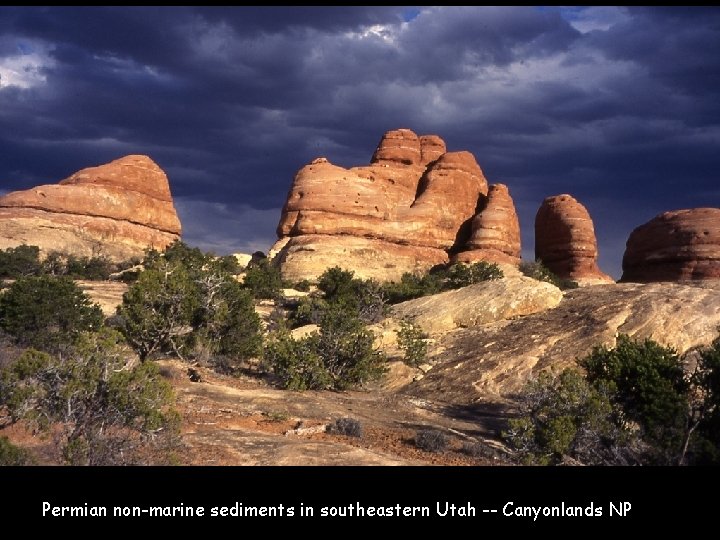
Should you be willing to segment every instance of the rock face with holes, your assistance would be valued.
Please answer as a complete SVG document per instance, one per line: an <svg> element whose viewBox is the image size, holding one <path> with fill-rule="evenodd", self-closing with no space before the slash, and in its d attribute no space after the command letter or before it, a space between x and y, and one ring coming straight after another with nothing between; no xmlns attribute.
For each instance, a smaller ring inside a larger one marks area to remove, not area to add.
<svg viewBox="0 0 720 540"><path fill-rule="evenodd" d="M635 229L628 239L623 261L623 272L622 281L642 282L698 280L720 279L720 208L696 208L662 213L647 223Z"/></svg>
<svg viewBox="0 0 720 540"><path fill-rule="evenodd" d="M487 180L471 152L447 152L444 141L436 135L419 136L407 128L387 132L382 138L369 165L347 169L333 165L326 158L318 158L297 172L285 204L277 231L280 240L272 250L286 280L314 279L328 267L336 265L353 270L357 276L385 281L399 279L404 272L422 272L437 264L447 263L453 253L467 249L466 242L473 236L473 220L479 208L487 208L488 215L478 228L498 228L497 234L476 232L471 248L482 246L489 261L494 254L516 263L520 253L515 210L507 211L512 202L505 187L498 187L489 203ZM505 238L511 246L500 245ZM503 212L510 215L503 221Z"/></svg>
<svg viewBox="0 0 720 540"><path fill-rule="evenodd" d="M104 165L83 169L57 184L39 186L23 191L12 192L0 197L0 248L14 247L23 244L39 246L43 254L54 251L77 256L105 256L111 260L118 261L142 256L146 248L162 249L180 237L181 226L173 204L167 176L148 156L130 155Z"/></svg>
<svg viewBox="0 0 720 540"><path fill-rule="evenodd" d="M572 280L582 284L593 284L613 281L610 277L600 271L597 265L598 249L592 220L585 207L570 195L564 194L546 198L539 209L535 220L535 254L550 270L562 278Z"/></svg>

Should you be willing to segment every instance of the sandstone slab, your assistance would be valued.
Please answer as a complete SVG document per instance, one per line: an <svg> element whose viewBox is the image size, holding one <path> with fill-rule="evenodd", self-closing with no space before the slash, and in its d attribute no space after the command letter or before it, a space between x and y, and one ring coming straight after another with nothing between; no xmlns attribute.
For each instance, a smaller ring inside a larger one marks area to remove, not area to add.
<svg viewBox="0 0 720 540"><path fill-rule="evenodd" d="M512 396L531 378L544 370L558 371L576 365L576 359L585 356L597 345L614 346L618 335L624 333L636 339L650 338L665 346L672 346L682 353L694 347L708 344L717 337L720 324L720 284L713 282L699 282L695 284L610 284L593 286L567 291L557 307L517 319L464 328L440 336L430 354L436 364L424 377L406 389L414 395L439 399L454 403L501 400Z"/></svg>
<svg viewBox="0 0 720 540"><path fill-rule="evenodd" d="M409 318L422 327L424 331L433 336L460 328L467 328L485 325L498 321L520 317L554 308L559 304L563 296L562 291L553 285L526 277L514 277L484 282L466 287L408 301L393 306L391 316L396 319Z"/></svg>

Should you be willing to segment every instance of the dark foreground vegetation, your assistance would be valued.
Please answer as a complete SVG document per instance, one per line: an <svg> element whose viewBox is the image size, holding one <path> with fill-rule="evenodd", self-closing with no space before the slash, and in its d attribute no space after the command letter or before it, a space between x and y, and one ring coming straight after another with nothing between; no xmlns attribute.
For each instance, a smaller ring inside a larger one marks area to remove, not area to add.
<svg viewBox="0 0 720 540"><path fill-rule="evenodd" d="M720 339L710 346L681 355L650 340L636 342L621 334L614 348L598 347L579 362L580 369L567 369L555 377L546 373L528 385L520 397L521 417L512 420L504 435L522 463L539 464L579 463L590 465L623 465L654 464L659 465L720 464Z"/></svg>

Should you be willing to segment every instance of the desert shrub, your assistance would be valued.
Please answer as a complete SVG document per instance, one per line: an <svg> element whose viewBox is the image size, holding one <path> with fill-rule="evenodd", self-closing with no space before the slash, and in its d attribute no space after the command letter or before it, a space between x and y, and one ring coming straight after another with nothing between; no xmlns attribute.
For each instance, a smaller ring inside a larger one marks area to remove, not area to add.
<svg viewBox="0 0 720 540"><path fill-rule="evenodd" d="M35 246L21 245L16 247L0 250L0 278L8 278L15 279L41 273L42 266L39 259L39 248Z"/></svg>
<svg viewBox="0 0 720 540"><path fill-rule="evenodd" d="M298 291L305 292L309 292L311 287L311 283L306 279L302 279L304 280L299 281L294 284L293 284L292 288Z"/></svg>
<svg viewBox="0 0 720 540"><path fill-rule="evenodd" d="M324 365L323 360L318 351L319 335L316 333L301 339L295 339L286 332L281 332L269 339L265 345L263 356L263 361L278 378L281 386L286 389L300 391L312 389L324 389L332 386L332 381Z"/></svg>
<svg viewBox="0 0 720 540"><path fill-rule="evenodd" d="M409 273L402 274L400 282L386 283L383 287L383 292L388 299L389 303L393 304L445 291L459 288L486 281L500 279L505 275L497 264L480 261L472 264L459 263L450 265L435 267L425 274L421 276Z"/></svg>
<svg viewBox="0 0 720 540"><path fill-rule="evenodd" d="M510 421L504 436L523 462L551 464L559 463L567 458L585 464L660 464L717 463L720 459L720 434L718 419L720 364L720 341L700 351L696 369L690 374L682 368L688 362L673 350L650 340L637 342L624 335L620 335L614 348L598 347L578 362L585 370L585 376L575 370L566 370L557 377L545 374L528 384L520 395L521 415Z"/></svg>
<svg viewBox="0 0 720 540"><path fill-rule="evenodd" d="M320 331L301 339L296 340L286 332L280 332L269 341L264 350L264 361L268 368L279 378L281 386L292 390L325 389L342 390L360 386L366 382L380 378L385 371L385 356L373 347L374 337L371 331L367 330L360 319L350 317L341 309L329 309L324 313L320 326Z"/></svg>
<svg viewBox="0 0 720 540"><path fill-rule="evenodd" d="M253 297L259 299L274 299L278 298L284 285L279 268L275 266L266 258L259 258L250 262L246 270L243 282L243 286L252 292Z"/></svg>
<svg viewBox="0 0 720 540"><path fill-rule="evenodd" d="M400 328L397 332L398 342L399 347L404 353L403 363L413 367L416 367L423 363L427 356L427 342L424 340L428 337L420 326L408 320L402 320L400 323Z"/></svg>
<svg viewBox="0 0 720 540"><path fill-rule="evenodd" d="M444 289L455 289L486 281L501 279L504 274L497 264L484 261L480 261L472 264L465 264L461 263L451 265L447 270L444 277Z"/></svg>
<svg viewBox="0 0 720 540"><path fill-rule="evenodd" d="M690 392L690 412L688 422L688 431L695 429L685 437L684 448L687 448L688 455L687 462L705 465L720 463L720 339L716 339L709 347L702 348L699 352L697 367L690 378L691 387Z"/></svg>
<svg viewBox="0 0 720 540"><path fill-rule="evenodd" d="M11 443L7 437L0 436L0 466L18 466L33 464L33 459L28 451Z"/></svg>
<svg viewBox="0 0 720 540"><path fill-rule="evenodd" d="M91 302L90 298L69 278L59 278L47 276L19 278L0 297L0 327L11 336L21 345L48 351L54 351L73 342L80 332L99 328L102 324L103 318L100 308Z"/></svg>
<svg viewBox="0 0 720 540"><path fill-rule="evenodd" d="M329 308L345 311L350 316L354 316L367 323L378 322L384 314L385 302L384 294L381 286L373 280L365 280L353 277L355 272L344 270L338 267L327 269L318 279L318 289L322 294L322 298L327 304Z"/></svg>
<svg viewBox="0 0 720 540"><path fill-rule="evenodd" d="M422 276L410 273L404 273L399 282L387 282L383 287L389 303L394 304L428 295L435 294L441 291L441 284L440 280L435 278L435 274L426 274Z"/></svg>
<svg viewBox="0 0 720 540"><path fill-rule="evenodd" d="M159 260L164 260L171 264L177 263L187 268L200 269L214 258L211 254L205 254L198 248L192 248L183 242L178 240L167 246L163 252L151 249L145 254L143 264L149 267L157 265Z"/></svg>
<svg viewBox="0 0 720 540"><path fill-rule="evenodd" d="M317 343L317 350L330 377L332 382L331 388L341 390L360 386L366 382L380 378L386 371L384 354L374 348L374 336L372 332L364 327L363 321L358 318L350 317L341 309L329 309L324 315L320 325L319 339Z"/></svg>
<svg viewBox="0 0 720 540"><path fill-rule="evenodd" d="M416 447L428 452L439 453L444 452L448 447L450 442L448 436L437 430L424 429L426 430L420 430L416 433L414 441Z"/></svg>
<svg viewBox="0 0 720 540"><path fill-rule="evenodd" d="M290 317L292 326L296 327L306 324L320 324L327 311L343 312L347 318L358 319L365 323L372 323L380 321L386 312L384 288L373 280L365 280L354 277L354 272L343 270L336 266L325 271L318 279L318 290L314 293L301 299L295 307Z"/></svg>
<svg viewBox="0 0 720 540"><path fill-rule="evenodd" d="M115 279L127 284L131 284L136 283L142 271L142 270L138 269L136 270L126 270L121 272Z"/></svg>
<svg viewBox="0 0 720 540"><path fill-rule="evenodd" d="M53 251L48 254L43 261L38 275L42 274L54 276L66 276L73 279L98 281L111 279L115 273L122 272L140 263L138 259L116 262L112 262L104 256L82 257ZM129 279L124 275L120 275L121 279Z"/></svg>
<svg viewBox="0 0 720 540"><path fill-rule="evenodd" d="M470 441L465 441L461 448L462 453L474 458L482 458L491 459L497 457L495 450L491 447L480 442Z"/></svg>
<svg viewBox="0 0 720 540"><path fill-rule="evenodd" d="M178 415L172 408L172 388L159 374L157 366L151 362L134 366L128 363L129 352L118 333L105 328L101 333L83 333L74 346L60 357L29 349L14 363L0 371L0 404L6 407L13 421L25 420L34 430L52 434L66 462L73 465L103 465L137 463L155 460L148 452L155 449L163 454L174 445L179 421Z"/></svg>
<svg viewBox="0 0 720 540"><path fill-rule="evenodd" d="M66 264L65 274L74 279L99 280L107 280L117 268L105 258L101 257L80 257L68 256Z"/></svg>
<svg viewBox="0 0 720 540"><path fill-rule="evenodd" d="M347 417L339 418L327 428L329 432L341 435L358 438L362 437L362 425L358 420Z"/></svg>
<svg viewBox="0 0 720 540"><path fill-rule="evenodd" d="M572 280L560 278L543 264L541 260L537 260L532 262L528 261L524 261L520 263L519 268L524 275L540 281L545 281L563 290L577 288L578 284Z"/></svg>
<svg viewBox="0 0 720 540"><path fill-rule="evenodd" d="M190 276L188 270L183 264L173 263L160 259L141 273L136 281L123 296L123 301L117 310L119 318L119 328L129 343L143 360L161 353L171 353L181 357L187 352L187 341L192 330L193 315L200 306L199 291Z"/></svg>
<svg viewBox="0 0 720 540"><path fill-rule="evenodd" d="M658 463L672 463L680 455L688 419L690 380L685 376L682 359L672 348L664 347L651 340L636 342L624 335L620 335L614 348L597 347L579 363L586 369L588 383L596 385L605 385L614 389L613 400L621 408L624 421L636 423L640 427L642 439L649 443L651 450L645 458Z"/></svg>
<svg viewBox="0 0 720 540"><path fill-rule="evenodd" d="M238 261L236 257L231 255L221 256L215 257L214 263L220 272L232 275L237 275L243 272L244 268Z"/></svg>
<svg viewBox="0 0 720 540"><path fill-rule="evenodd" d="M323 299L321 294L313 294L299 299L296 305L290 307L288 318L288 322L291 328L295 328L310 324L319 324L325 311L328 307L328 303Z"/></svg>
<svg viewBox="0 0 720 540"><path fill-rule="evenodd" d="M510 420L508 429L503 434L504 438L517 453L519 460L525 464L559 464L566 456L585 464L629 464L638 462L632 451L633 433L615 422L610 389L606 387L595 388L576 370L567 369L557 377L544 373L526 385L519 400L522 416Z"/></svg>
<svg viewBox="0 0 720 540"><path fill-rule="evenodd" d="M118 327L143 361L160 353L176 355L181 358L200 354L212 363L216 354L227 358L217 360L227 369L228 360L249 358L259 353L261 346L260 321L255 311L251 296L227 271L223 260L180 244L173 244L167 258L153 253L146 259L145 269L124 295L122 305L118 307Z"/></svg>

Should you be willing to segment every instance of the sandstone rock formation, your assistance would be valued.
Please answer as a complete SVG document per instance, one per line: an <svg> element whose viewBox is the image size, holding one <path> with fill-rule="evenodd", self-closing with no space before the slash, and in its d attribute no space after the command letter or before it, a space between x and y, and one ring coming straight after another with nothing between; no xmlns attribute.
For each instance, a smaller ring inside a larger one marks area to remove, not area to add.
<svg viewBox="0 0 720 540"><path fill-rule="evenodd" d="M435 334L457 329L484 325L501 320L511 319L551 309L558 305L563 297L563 293L554 285L523 276L484 282L434 295L423 297L400 303L392 307L391 317L400 320L407 318L412 320L430 334Z"/></svg>
<svg viewBox="0 0 720 540"><path fill-rule="evenodd" d="M588 287L566 291L563 299L557 307L512 320L499 321L483 326L473 326L435 335L429 358L436 363L423 379L406 388L406 392L425 398L437 399L456 404L507 398L520 389L526 381L547 369L555 371L576 365L575 360L586 355L597 345L614 346L619 332L637 339L651 338L665 346L672 346L682 353L696 346L709 344L717 337L720 324L720 282L704 281L691 284L638 284L632 283ZM443 319L442 311L436 315Z"/></svg>
<svg viewBox="0 0 720 540"><path fill-rule="evenodd" d="M117 261L141 256L148 247L161 249L178 239L181 229L171 196L167 176L148 156L130 155L101 166L83 169L57 184L37 186L28 190L12 192L0 197L0 249L25 244L39 246L43 253L57 251L78 256L104 256Z"/></svg>
<svg viewBox="0 0 720 540"><path fill-rule="evenodd" d="M471 235L465 246L466 250L456 254L453 258L453 262L466 262L470 263L482 260L513 265L517 266L520 262L521 248L519 220L507 186L500 184L490 185L484 208L473 218Z"/></svg>
<svg viewBox="0 0 720 540"><path fill-rule="evenodd" d="M720 279L720 208L696 208L663 213L633 231L628 239L623 261L623 272L622 281L643 282Z"/></svg>
<svg viewBox="0 0 720 540"><path fill-rule="evenodd" d="M313 279L329 266L337 265L354 270L358 276L383 280L397 280L405 272L424 271L437 264L449 262L449 253L462 250L471 230L471 222L479 206L483 206L488 192L487 182L473 155L468 152L446 152L444 142L436 135L418 136L408 128L386 132L379 144L369 166L346 169L333 165L324 158L318 158L298 172L289 193L277 231L280 241L271 250L286 279ZM496 253L497 257L515 262L516 245L501 247L499 239L491 247L484 248L488 256ZM500 215L502 205L513 204L508 195L503 201L502 188L498 188L488 212ZM497 233L512 242L519 238L509 217L507 232ZM497 225L498 218L487 217L484 227ZM486 241L475 245L490 246L492 242Z"/></svg>
<svg viewBox="0 0 720 540"><path fill-rule="evenodd" d="M597 265L597 244L592 220L585 207L570 195L564 194L546 198L538 210L535 223L535 255L553 272L562 278L573 280L581 284L587 284L613 281L610 277L600 271Z"/></svg>
<svg viewBox="0 0 720 540"><path fill-rule="evenodd" d="M382 240L346 235L323 235L316 234L291 237L284 248L279 251L275 261L279 261L283 278L292 282L316 278L328 268L337 266L354 271L355 277L364 279L389 280L399 280L404 272L422 273L433 266L446 263L448 259L445 251L431 248L403 245Z"/></svg>
<svg viewBox="0 0 720 540"><path fill-rule="evenodd" d="M232 256L236 259L238 263L242 268L246 268L252 259L252 254L240 253L233 253Z"/></svg>

